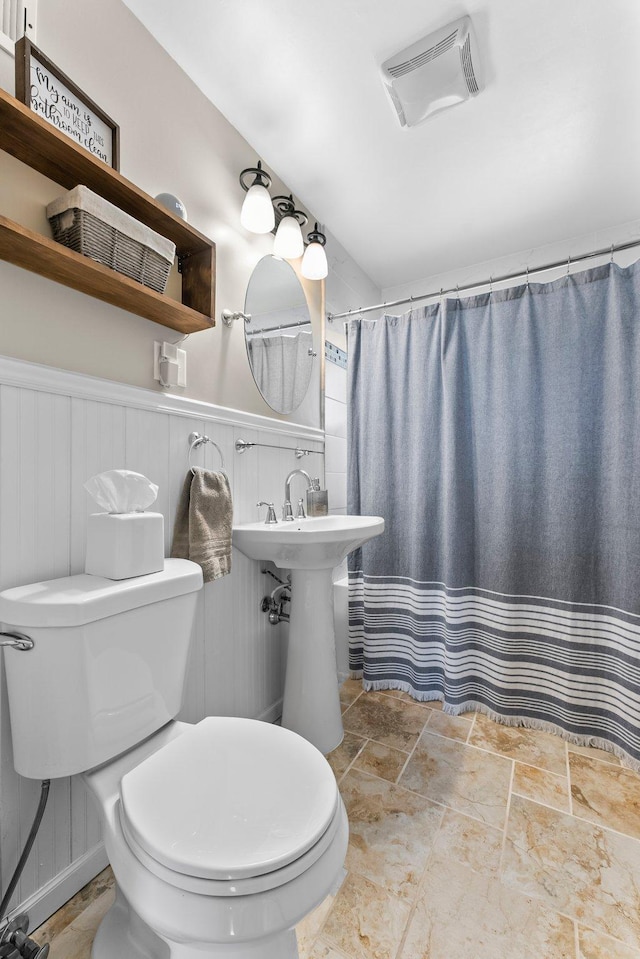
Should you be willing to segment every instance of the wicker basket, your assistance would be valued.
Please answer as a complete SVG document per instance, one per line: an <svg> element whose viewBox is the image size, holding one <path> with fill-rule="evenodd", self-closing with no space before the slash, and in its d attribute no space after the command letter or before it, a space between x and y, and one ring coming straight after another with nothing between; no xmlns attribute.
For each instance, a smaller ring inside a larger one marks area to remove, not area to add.
<svg viewBox="0 0 640 959"><path fill-rule="evenodd" d="M175 253L174 244L83 186L78 186L47 206L47 214L55 240L69 248L121 273L160 293L164 292Z"/></svg>

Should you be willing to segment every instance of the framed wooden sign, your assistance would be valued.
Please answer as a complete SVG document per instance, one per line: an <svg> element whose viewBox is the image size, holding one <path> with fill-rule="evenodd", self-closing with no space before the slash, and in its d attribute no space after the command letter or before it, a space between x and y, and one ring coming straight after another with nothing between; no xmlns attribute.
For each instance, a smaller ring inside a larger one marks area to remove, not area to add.
<svg viewBox="0 0 640 959"><path fill-rule="evenodd" d="M119 127L79 88L27 38L23 36L15 46L16 98L53 126L112 168L119 171Z"/></svg>

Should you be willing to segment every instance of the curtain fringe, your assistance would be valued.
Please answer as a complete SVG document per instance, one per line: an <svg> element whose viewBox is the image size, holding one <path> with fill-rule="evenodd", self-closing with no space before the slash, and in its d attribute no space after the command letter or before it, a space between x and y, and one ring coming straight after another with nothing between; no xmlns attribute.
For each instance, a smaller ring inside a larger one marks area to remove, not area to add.
<svg viewBox="0 0 640 959"><path fill-rule="evenodd" d="M387 691L396 690L405 692L418 702L442 702L444 714L456 716L472 711L477 711L499 724L510 727L524 728L542 731L555 735L573 745L600 749L612 754L621 760L627 768L640 772L640 763L620 746L600 737L572 733L551 722L528 717L504 716L482 703L471 699L457 706L445 703L443 694L436 691L421 691L413 689L411 684L399 681L365 680L362 675L362 670L350 670L351 679L363 679L363 691Z"/></svg>

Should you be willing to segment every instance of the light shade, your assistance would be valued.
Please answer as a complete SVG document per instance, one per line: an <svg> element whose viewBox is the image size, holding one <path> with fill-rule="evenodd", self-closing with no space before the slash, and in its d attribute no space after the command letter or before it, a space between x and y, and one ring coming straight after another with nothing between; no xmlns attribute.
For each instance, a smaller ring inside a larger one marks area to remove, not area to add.
<svg viewBox="0 0 640 959"><path fill-rule="evenodd" d="M267 188L256 180L249 189L243 203L240 218L242 226L249 231L258 234L265 234L271 232L275 224L275 216L272 201Z"/></svg>
<svg viewBox="0 0 640 959"><path fill-rule="evenodd" d="M319 229L317 221L313 230L308 234L307 239L308 244L302 261L301 272L305 278L313 280L320 280L325 278L328 274L328 265L324 247L326 243L326 235Z"/></svg>
<svg viewBox="0 0 640 959"><path fill-rule="evenodd" d="M301 269L301 273L305 278L313 280L321 280L328 276L328 264L327 259L323 245L318 242L311 242L306 248L302 262Z"/></svg>
<svg viewBox="0 0 640 959"><path fill-rule="evenodd" d="M292 215L285 215L281 220L276 233L273 251L274 255L286 259L294 259L302 256L304 249L304 243L300 226L297 219Z"/></svg>

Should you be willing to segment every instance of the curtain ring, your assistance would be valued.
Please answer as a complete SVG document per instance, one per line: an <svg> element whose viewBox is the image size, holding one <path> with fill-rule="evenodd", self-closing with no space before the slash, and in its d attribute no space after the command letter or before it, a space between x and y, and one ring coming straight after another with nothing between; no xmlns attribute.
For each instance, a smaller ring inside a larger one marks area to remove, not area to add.
<svg viewBox="0 0 640 959"><path fill-rule="evenodd" d="M528 290L529 288L529 270L527 265L526 270L526 286Z"/></svg>
<svg viewBox="0 0 640 959"><path fill-rule="evenodd" d="M611 246L610 257L610 261L612 265L614 262L614 245L612 242Z"/></svg>
<svg viewBox="0 0 640 959"><path fill-rule="evenodd" d="M570 274L571 258L569 254L568 258L567 267L567 276L571 275Z"/></svg>
<svg viewBox="0 0 640 959"><path fill-rule="evenodd" d="M489 284L490 288L489 291L489 295L491 296L493 291L492 290L492 276L490 276L489 280Z"/></svg>
<svg viewBox="0 0 640 959"><path fill-rule="evenodd" d="M456 299L458 303L459 301L459 284L456 284Z"/></svg>

